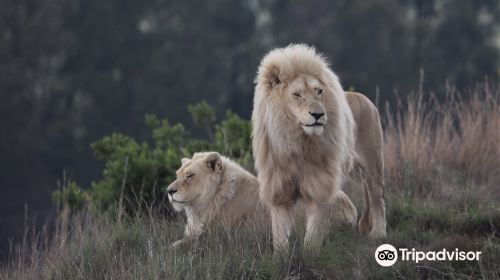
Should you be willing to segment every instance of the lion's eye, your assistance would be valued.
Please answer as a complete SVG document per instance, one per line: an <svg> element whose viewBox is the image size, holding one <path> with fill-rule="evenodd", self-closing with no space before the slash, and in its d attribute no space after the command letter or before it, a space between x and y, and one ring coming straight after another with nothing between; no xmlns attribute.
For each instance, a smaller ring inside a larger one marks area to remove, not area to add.
<svg viewBox="0 0 500 280"><path fill-rule="evenodd" d="M301 94L298 92L294 92L293 95L294 97L299 98L301 97Z"/></svg>
<svg viewBox="0 0 500 280"><path fill-rule="evenodd" d="M191 173L187 175L186 179L190 180L191 179L193 178L195 174L193 173Z"/></svg>
<svg viewBox="0 0 500 280"><path fill-rule="evenodd" d="M322 95L323 94L323 90L322 89L318 89L317 92L318 95Z"/></svg>

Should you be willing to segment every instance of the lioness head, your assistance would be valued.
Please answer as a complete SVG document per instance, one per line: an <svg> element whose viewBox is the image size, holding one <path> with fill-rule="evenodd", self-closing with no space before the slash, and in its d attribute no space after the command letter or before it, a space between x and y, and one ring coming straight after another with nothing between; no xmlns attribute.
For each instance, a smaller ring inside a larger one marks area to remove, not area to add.
<svg viewBox="0 0 500 280"><path fill-rule="evenodd" d="M181 167L176 171L177 179L168 186L167 191L169 199L176 211L182 211L186 207L202 204L213 196L216 192L222 181L222 161L220 155L214 152L208 153L195 153L192 159L183 158Z"/></svg>

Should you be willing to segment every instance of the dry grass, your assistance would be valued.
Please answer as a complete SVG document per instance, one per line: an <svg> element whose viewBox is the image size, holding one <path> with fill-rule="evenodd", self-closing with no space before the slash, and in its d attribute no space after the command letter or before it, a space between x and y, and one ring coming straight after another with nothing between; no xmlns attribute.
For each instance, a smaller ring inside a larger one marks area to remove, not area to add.
<svg viewBox="0 0 500 280"><path fill-rule="evenodd" d="M431 180L437 177L459 177L463 180L471 181L477 184L498 185L500 180L500 88L482 85L474 89L469 99L461 98L451 90L441 102L434 96L425 96L421 94L408 97L405 101L398 100L399 106L397 110L386 109L384 129L386 174L392 185L405 186L405 180L418 180L425 184L425 180ZM441 184L434 184L436 188L441 188Z"/></svg>
<svg viewBox="0 0 500 280"><path fill-rule="evenodd" d="M216 231L204 236L197 245L174 252L167 249L168 244L181 237L184 223L182 218L170 221L152 211L118 219L113 213L93 215L82 212L72 216L66 208L61 212L56 229L51 235L44 233L29 235L14 250L9 264L0 269L0 279L11 279L235 279L386 279L390 278L417 279L500 279L500 243L499 239L500 221L500 197L498 187L500 183L500 88L482 86L474 89L470 99L462 99L452 93L439 103L435 97L426 98L420 94L402 101L398 110L386 111L385 124L385 148L388 237L383 241L368 241L351 229L342 227L333 229L321 250L312 254L302 252L300 242L292 242L291 255L285 259L274 257L268 230L243 227L232 233ZM391 268L380 267L374 262L373 251L382 242L404 247L425 250L444 248L457 248L465 250L481 250L483 254L480 262L425 262L418 265L411 262L399 262ZM301 232L296 232L294 240L300 240Z"/></svg>

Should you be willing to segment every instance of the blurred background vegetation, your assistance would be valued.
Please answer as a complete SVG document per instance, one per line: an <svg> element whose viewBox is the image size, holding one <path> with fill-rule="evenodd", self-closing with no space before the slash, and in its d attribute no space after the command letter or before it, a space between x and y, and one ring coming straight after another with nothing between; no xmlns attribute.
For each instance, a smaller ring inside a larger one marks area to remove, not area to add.
<svg viewBox="0 0 500 280"><path fill-rule="evenodd" d="M28 224L35 215L38 222L44 222L51 209L51 196L64 172L81 186L101 190L90 193L105 204L106 198L118 194L126 168L153 173L147 178L129 178L132 186L163 187L172 175L161 173L176 168L179 158L201 148L214 149L237 158L245 165L251 166L248 152L249 130L247 121L251 113L254 76L261 57L272 48L298 42L312 44L327 55L346 88L353 88L380 102L392 102L395 92L404 95L416 89L434 92L439 99L451 87L462 93L480 81L498 82L500 59L500 3L496 0L318 0L310 1L254 0L241 1L225 0L204 1L128 0L2 0L0 4L0 161L0 260L6 257L7 238L22 232L26 221L24 205L28 205ZM239 134L228 140L228 129ZM154 159L156 165L152 167L149 159Z"/></svg>

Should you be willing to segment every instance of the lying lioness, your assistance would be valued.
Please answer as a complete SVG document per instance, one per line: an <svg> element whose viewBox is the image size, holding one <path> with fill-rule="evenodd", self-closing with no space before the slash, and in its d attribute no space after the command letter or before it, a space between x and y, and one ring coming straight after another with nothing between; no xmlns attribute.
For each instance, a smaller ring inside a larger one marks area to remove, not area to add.
<svg viewBox="0 0 500 280"><path fill-rule="evenodd" d="M183 158L181 168L176 172L177 178L167 189L169 200L176 211L185 211L187 218L187 224L185 228L185 237L171 244L174 248L186 242L196 240L207 228L211 224L217 221L222 223L224 227L233 225L242 219L247 214L256 214L256 209L260 209L258 197L258 183L256 178L237 164L215 152L194 153L192 159Z"/></svg>

